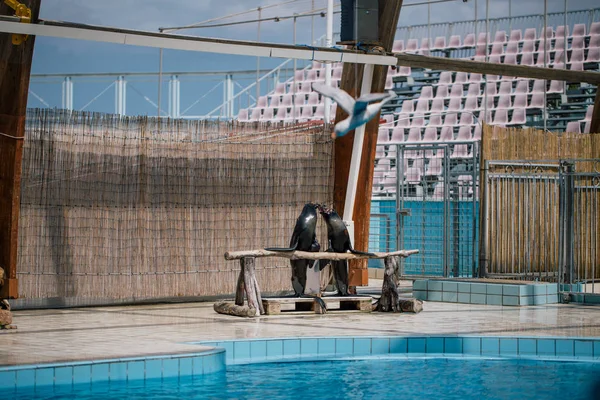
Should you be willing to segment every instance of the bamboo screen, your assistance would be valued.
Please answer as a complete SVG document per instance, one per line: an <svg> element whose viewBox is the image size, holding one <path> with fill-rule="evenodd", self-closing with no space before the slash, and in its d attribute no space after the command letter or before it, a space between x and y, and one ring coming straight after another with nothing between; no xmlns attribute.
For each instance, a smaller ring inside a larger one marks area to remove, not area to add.
<svg viewBox="0 0 600 400"><path fill-rule="evenodd" d="M519 129L484 126L482 150L483 160L508 161L536 161L541 167L523 164L508 167L504 165L490 166L490 178L484 187L488 192L488 272L492 275L511 276L531 279L536 278L561 281L566 278L565 271L559 277L560 264L566 265L564 249L561 245L561 237L566 231L566 224L573 223L573 280L584 281L600 278L600 192L600 134L552 133L532 129L524 130ZM559 160L577 159L573 179L573 217L561 219L561 185L566 184L559 179Z"/></svg>
<svg viewBox="0 0 600 400"><path fill-rule="evenodd" d="M243 125L204 121L177 121L43 110L30 110L24 152L19 244L18 271L20 297L25 299L74 298L79 303L91 302L95 299L142 299L233 294L240 263L223 260L225 251L254 249L268 246L287 247L297 217L306 201L316 201L331 204L333 195L332 141L322 125L287 126ZM291 286L289 262L283 259L257 259L258 278L263 292L289 290ZM320 242L325 243L326 229L319 226Z"/></svg>

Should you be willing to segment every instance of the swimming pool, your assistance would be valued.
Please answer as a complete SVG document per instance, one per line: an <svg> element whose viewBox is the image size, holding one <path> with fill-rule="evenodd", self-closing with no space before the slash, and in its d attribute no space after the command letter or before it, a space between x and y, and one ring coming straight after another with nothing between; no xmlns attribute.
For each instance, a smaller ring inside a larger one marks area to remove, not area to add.
<svg viewBox="0 0 600 400"><path fill-rule="evenodd" d="M519 398L526 400L569 396L569 400L590 398L593 379L600 378L600 338L455 336L395 336L294 337L226 340L217 342L189 342L191 352L169 355L17 366L0 366L0 393L12 399L39 398L65 399L162 398L294 398L301 394L316 398L379 398L383 396L399 395L403 398L476 399L476 400Z"/></svg>
<svg viewBox="0 0 600 400"><path fill-rule="evenodd" d="M267 399L271 400L296 398L331 399L382 399L394 397L405 399L423 399L500 400L506 399L537 400L564 398L571 400L592 400L593 386L596 379L600 379L600 363L486 359L418 358L392 357L348 361L328 361L234 365L228 366L227 371L198 377L157 379L140 381L46 387L18 393L14 399L42 398L87 400L96 399L140 399L144 398L165 399Z"/></svg>

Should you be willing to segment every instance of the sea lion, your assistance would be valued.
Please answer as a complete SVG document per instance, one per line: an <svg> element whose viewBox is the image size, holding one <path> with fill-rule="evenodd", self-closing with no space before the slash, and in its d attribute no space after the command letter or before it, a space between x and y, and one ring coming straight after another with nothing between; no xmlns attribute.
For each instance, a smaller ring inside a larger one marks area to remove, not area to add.
<svg viewBox="0 0 600 400"><path fill-rule="evenodd" d="M339 253L345 253L349 251L354 254L361 255L374 255L371 253L367 253L355 250L352 246L347 226L337 212L332 208L328 208L320 205L319 210L327 225L329 246L327 251ZM345 259L340 261L331 261L331 265L338 290L338 295L343 296L348 296L348 264Z"/></svg>
<svg viewBox="0 0 600 400"><path fill-rule="evenodd" d="M321 247L316 238L316 227L318 219L318 212L320 205L315 203L306 203L296 222L292 235L289 248L264 248L268 251L278 251L285 252L297 251L319 252ZM290 260L292 271L292 284L296 297L309 297L314 298L320 306L323 312L326 312L326 306L323 300L318 297L306 295L304 293L306 287L307 275L307 267L313 268L313 264L319 265L311 260Z"/></svg>

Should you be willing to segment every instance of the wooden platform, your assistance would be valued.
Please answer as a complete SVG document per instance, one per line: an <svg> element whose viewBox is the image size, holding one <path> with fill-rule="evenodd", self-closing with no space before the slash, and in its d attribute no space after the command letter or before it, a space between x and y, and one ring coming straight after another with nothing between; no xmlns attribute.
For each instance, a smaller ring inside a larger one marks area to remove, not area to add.
<svg viewBox="0 0 600 400"><path fill-rule="evenodd" d="M291 298L263 298L262 301L265 309L266 315L277 315L283 312L311 312L320 313L319 307L315 305L315 300L311 298ZM330 297L321 297L326 304L328 311L344 311L353 310L363 312L372 312L372 299L369 297L362 297L350 296L346 297L332 296Z"/></svg>

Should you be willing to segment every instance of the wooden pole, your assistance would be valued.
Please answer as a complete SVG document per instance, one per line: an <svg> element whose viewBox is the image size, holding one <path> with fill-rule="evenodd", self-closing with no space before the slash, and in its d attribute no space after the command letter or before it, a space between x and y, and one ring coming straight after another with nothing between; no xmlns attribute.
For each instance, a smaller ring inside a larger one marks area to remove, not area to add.
<svg viewBox="0 0 600 400"><path fill-rule="evenodd" d="M595 100L592 117L591 116L590 129L590 133L600 133L600 85L598 85Z"/></svg>
<svg viewBox="0 0 600 400"><path fill-rule="evenodd" d="M358 181L354 214L354 248L363 251L368 251L369 227L373 176L379 121L379 115L366 125L362 157ZM334 207L340 215L343 215L354 137L354 131L336 140L334 148L335 158ZM386 51L390 52L392 48L403 0L393 1L379 0L379 39ZM341 88L354 97L359 97L358 89L361 86L364 66L355 64L345 64L341 81ZM349 263L349 286L363 286L368 284L368 272L367 261L360 260ZM383 66L375 66L371 93L380 93L384 92L388 69ZM346 118L345 112L338 106L336 117L336 123Z"/></svg>
<svg viewBox="0 0 600 400"><path fill-rule="evenodd" d="M22 155L25 130L25 123L29 84L35 37L29 36L25 42L16 46L12 42L12 35L4 33L0 35L0 266L6 270L7 278L4 285L0 290L0 298L18 298L17 273L18 227L20 204ZM39 14L41 0L20 0L32 10L32 22L37 22ZM2 1L0 5L0 15L14 15L15 11Z"/></svg>

